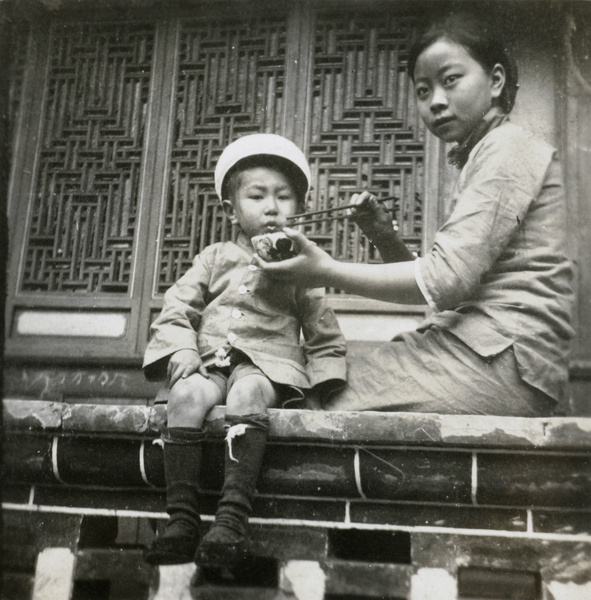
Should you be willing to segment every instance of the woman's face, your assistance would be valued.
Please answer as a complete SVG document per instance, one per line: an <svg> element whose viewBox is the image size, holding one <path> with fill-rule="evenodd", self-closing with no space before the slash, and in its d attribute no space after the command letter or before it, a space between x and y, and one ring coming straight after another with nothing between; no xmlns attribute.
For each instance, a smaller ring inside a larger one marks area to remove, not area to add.
<svg viewBox="0 0 591 600"><path fill-rule="evenodd" d="M415 90L419 113L429 130L435 135L446 142L463 142L493 105L500 95L504 82L504 68L499 64L495 65L490 74L479 64L462 45L442 37L425 49L419 56L416 63L414 75Z"/></svg>

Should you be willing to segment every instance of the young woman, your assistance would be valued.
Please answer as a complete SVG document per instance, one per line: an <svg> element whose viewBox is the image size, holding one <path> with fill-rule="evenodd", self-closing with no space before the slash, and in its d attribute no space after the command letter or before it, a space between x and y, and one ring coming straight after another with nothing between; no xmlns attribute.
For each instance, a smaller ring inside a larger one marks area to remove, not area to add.
<svg viewBox="0 0 591 600"><path fill-rule="evenodd" d="M399 303L428 303L434 313L414 331L400 335L375 352L355 360L349 367L349 387L324 407L333 410L396 410L428 412L526 416L550 416L566 392L568 347L571 336L572 269L565 252L565 208L559 163L553 149L508 121L517 90L517 72L502 40L492 36L490 29L471 16L456 15L432 25L411 49L408 68L415 87L418 110L429 131L446 142L456 142L449 159L461 169L454 194L452 214L437 234L431 251L414 261L370 192L353 195L350 207L356 222L377 247L386 263L375 265L338 263L298 232L285 230L301 248L299 256L281 263L258 262L267 275L312 287L327 286L372 298Z"/></svg>

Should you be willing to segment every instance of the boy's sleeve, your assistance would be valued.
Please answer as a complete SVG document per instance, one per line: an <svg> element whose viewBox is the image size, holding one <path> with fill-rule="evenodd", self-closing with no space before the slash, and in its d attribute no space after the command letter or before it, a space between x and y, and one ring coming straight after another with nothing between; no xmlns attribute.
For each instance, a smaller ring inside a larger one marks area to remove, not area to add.
<svg viewBox="0 0 591 600"><path fill-rule="evenodd" d="M144 355L143 369L146 378L151 381L165 379L168 360L173 353L183 349L190 349L198 351L197 340L197 331L203 311L206 305L206 296L209 284L211 270L209 257L203 254L195 257L192 267L165 293L162 311L150 327L150 339Z"/></svg>
<svg viewBox="0 0 591 600"><path fill-rule="evenodd" d="M304 339L303 349L306 361L307 374L312 388L322 388L322 391L330 393L336 391L345 385L347 373L346 358L347 347L345 339L341 331L334 311L327 305L324 289L309 289L301 292L298 301L300 311L302 332Z"/></svg>

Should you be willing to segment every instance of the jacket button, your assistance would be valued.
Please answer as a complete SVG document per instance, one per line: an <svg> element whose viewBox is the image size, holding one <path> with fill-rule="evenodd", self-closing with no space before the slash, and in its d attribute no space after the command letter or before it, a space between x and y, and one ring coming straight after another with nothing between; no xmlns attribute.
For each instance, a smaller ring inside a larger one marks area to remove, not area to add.
<svg viewBox="0 0 591 600"><path fill-rule="evenodd" d="M234 343L237 339L237 335L235 333L231 332L227 335L228 342Z"/></svg>
<svg viewBox="0 0 591 600"><path fill-rule="evenodd" d="M257 266L253 264L249 264L248 267L248 268L250 271L254 271L258 270L258 268Z"/></svg>
<svg viewBox="0 0 591 600"><path fill-rule="evenodd" d="M233 309L232 313L232 317L235 319L240 319L243 315L243 314L240 310L236 309Z"/></svg>
<svg viewBox="0 0 591 600"><path fill-rule="evenodd" d="M247 293L248 291L248 290L245 285L240 285L238 289L239 294L241 294L243 295Z"/></svg>

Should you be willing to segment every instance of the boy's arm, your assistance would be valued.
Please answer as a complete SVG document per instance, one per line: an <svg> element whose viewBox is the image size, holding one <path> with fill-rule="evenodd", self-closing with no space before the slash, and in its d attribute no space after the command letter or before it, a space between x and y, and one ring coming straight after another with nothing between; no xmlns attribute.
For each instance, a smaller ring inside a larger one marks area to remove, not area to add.
<svg viewBox="0 0 591 600"><path fill-rule="evenodd" d="M345 339L341 331L334 311L327 305L324 289L304 289L298 292L298 303L300 311L301 326L304 339L303 347L309 381L313 390L322 396L338 391L345 385L347 373L346 358L347 347Z"/></svg>
<svg viewBox="0 0 591 600"><path fill-rule="evenodd" d="M168 364L171 356L180 350L192 350L198 354L197 333L202 313L206 305L206 297L210 276L210 269L204 256L200 255L195 258L192 268L184 275L165 293L163 307L160 314L152 324L150 329L151 337L145 352L143 367L145 375L148 380L161 380L167 377Z"/></svg>

